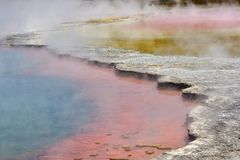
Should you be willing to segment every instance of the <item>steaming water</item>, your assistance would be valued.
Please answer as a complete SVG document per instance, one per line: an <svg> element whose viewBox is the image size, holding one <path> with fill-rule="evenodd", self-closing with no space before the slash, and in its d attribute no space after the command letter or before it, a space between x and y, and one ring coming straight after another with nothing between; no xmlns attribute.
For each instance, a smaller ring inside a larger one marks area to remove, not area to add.
<svg viewBox="0 0 240 160"><path fill-rule="evenodd" d="M239 49L238 45L240 41L240 10L239 6L229 5L197 7L195 6L169 8L159 7L149 5L149 0L120 0L116 1L106 0L99 1L95 0L54 0L50 2L46 0L38 0L28 1L14 0L12 1L2 0L0 8L0 36L18 33L27 33L31 32L43 34L43 37L39 38L35 44L42 43L50 46L54 45L61 46L66 44L77 45L83 44L104 47L112 47L136 50L141 52L162 55L185 55L189 56L234 57L239 56ZM118 23L126 20L130 20L126 23ZM126 17L123 21L122 17Z"/></svg>
<svg viewBox="0 0 240 160"><path fill-rule="evenodd" d="M37 74L31 74L32 69L38 66L38 63L34 62L22 51L1 49L0 52L0 128L0 160L15 158L20 155L21 157L37 155L46 147L67 136L70 136L78 127L82 126L90 120L90 116L94 114L94 105L88 100L85 98L83 93L85 89L80 85L77 86L68 79L53 77L42 76Z"/></svg>
<svg viewBox="0 0 240 160"><path fill-rule="evenodd" d="M53 55L48 51L44 49L29 49L14 48L10 49L0 49L0 115L0 160L54 160L58 159L67 160L71 160L83 157L90 160L91 154L98 154L99 159L109 159L109 156L123 157L127 157L130 153L123 150L116 154L116 146L122 146L126 144L134 146L140 143L153 144L160 144L166 147L178 148L185 145L188 141L186 128L185 127L186 115L191 108L192 104L187 101L183 100L179 92L175 91L158 91L155 82L138 79L131 77L124 77L118 76L113 73L111 68L100 68L94 65L88 65L73 58L64 58ZM162 150L155 150L155 154L147 155L144 149L132 148L132 158L139 159L151 158L162 153ZM125 134L128 138L123 138Z"/></svg>
<svg viewBox="0 0 240 160"><path fill-rule="evenodd" d="M101 2L91 1L81 1L71 0L67 2L62 0L44 1L36 0L23 2L19 0L10 1L2 0L0 8L0 37L11 34L30 32L39 34L36 39L24 35L15 41L20 44L44 44L57 49L61 51L65 49L69 51L76 47L89 45L105 47L112 47L136 50L146 53L152 53L162 55L178 55L224 57L234 56L239 56L240 29L239 7L235 7L197 8L193 7L180 9L178 8L172 10L152 7L148 6L143 7L135 1L127 1L127 5L122 1L111 3L108 1ZM0 158L2 160L19 157L24 160L29 159L33 159L48 147L75 133L76 129L90 123L92 117L96 116L96 105L91 102L85 94L86 86L76 83L71 78L43 75L33 71L38 66L40 62L34 61L23 51L0 49L0 56ZM71 53L73 56L97 56L88 51L82 55L79 49L77 54ZM121 17L127 17L127 21L122 21ZM120 53L115 50L116 54Z"/></svg>

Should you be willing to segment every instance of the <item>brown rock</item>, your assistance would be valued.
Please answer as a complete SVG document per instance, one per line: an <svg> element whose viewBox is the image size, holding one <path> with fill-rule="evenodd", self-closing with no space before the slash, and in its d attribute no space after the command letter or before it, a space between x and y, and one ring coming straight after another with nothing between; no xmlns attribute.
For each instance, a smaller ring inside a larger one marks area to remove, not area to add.
<svg viewBox="0 0 240 160"><path fill-rule="evenodd" d="M131 159L125 158L109 158L109 160L129 160Z"/></svg>
<svg viewBox="0 0 240 160"><path fill-rule="evenodd" d="M154 148L160 150L171 150L171 148L169 147L161 147L161 145L159 144L153 144L155 145L151 144L138 144L140 145L136 145L136 147L141 148Z"/></svg>
<svg viewBox="0 0 240 160"><path fill-rule="evenodd" d="M97 157L99 155L97 154L92 154L88 156L92 157Z"/></svg>
<svg viewBox="0 0 240 160"><path fill-rule="evenodd" d="M155 152L151 150L148 150L144 152L147 153L145 154L151 155L155 153Z"/></svg>
<svg viewBox="0 0 240 160"><path fill-rule="evenodd" d="M131 151L131 147L129 145L125 145L121 147L123 148L121 149L125 149L123 150L127 152Z"/></svg>
<svg viewBox="0 0 240 160"><path fill-rule="evenodd" d="M130 137L126 134L120 136L124 139L128 139Z"/></svg>

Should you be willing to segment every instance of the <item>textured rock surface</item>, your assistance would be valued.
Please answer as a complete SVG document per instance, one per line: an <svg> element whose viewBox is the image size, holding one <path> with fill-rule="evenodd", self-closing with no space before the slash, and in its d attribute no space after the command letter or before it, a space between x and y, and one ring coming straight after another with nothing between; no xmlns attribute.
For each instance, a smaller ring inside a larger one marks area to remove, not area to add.
<svg viewBox="0 0 240 160"><path fill-rule="evenodd" d="M240 59L205 58L183 57L164 57L138 54L134 53L122 53L116 54L117 51L109 49L110 50L96 51L97 55L88 58L92 61L111 64L114 63L118 71L127 72L140 73L154 75L160 75L157 83L165 83L175 84L182 89L183 94L194 94L202 96L208 96L207 100L202 101L200 105L194 108L190 113L188 117L188 126L189 134L196 138L196 139L187 146L177 150L169 152L155 159L214 159L240 159L240 131L239 118L240 110L239 105L240 99L239 95L240 83ZM189 88L183 89L186 87L191 87Z"/></svg>
<svg viewBox="0 0 240 160"><path fill-rule="evenodd" d="M54 50L57 54L83 58L93 62L114 65L118 72L142 75L153 75L153 77L158 77L157 81L160 86L173 87L181 89L183 94L190 97L195 96L204 96L199 105L192 109L187 118L189 134L194 140L186 146L182 148L168 152L154 160L192 160L200 159L221 160L225 159L232 160L236 160L240 159L240 94L240 58L209 58L205 57L199 58L195 57L167 56L156 56L144 54L139 54L136 52L125 50L109 48L92 48L75 46L60 48L53 48L50 44L49 48ZM44 43L40 44L41 40L37 40L36 35L32 40L29 36L22 39L18 36L16 42L12 36L10 39L11 41L4 42L5 45L28 45L32 46L36 41L36 45L49 45Z"/></svg>

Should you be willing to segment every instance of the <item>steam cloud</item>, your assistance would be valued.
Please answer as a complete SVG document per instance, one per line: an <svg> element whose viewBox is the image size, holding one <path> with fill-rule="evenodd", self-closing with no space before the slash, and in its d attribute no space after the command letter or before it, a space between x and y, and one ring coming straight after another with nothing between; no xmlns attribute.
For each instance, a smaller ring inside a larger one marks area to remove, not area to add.
<svg viewBox="0 0 240 160"><path fill-rule="evenodd" d="M46 28L51 25L60 24L58 23L64 22L82 20L90 18L95 18L104 16L117 14L122 15L138 13L148 4L148 0L103 0L99 1L95 0L51 0L14 0L0 0L0 35L5 35L10 33L19 32L27 32Z"/></svg>
<svg viewBox="0 0 240 160"><path fill-rule="evenodd" d="M145 14L146 16L150 12L150 18L146 21L146 25L149 25L154 28L154 22L160 33L164 35L164 29L173 27L173 32L170 34L176 49L182 49L185 54L192 54L187 52L192 52L199 51L205 47L205 48L200 55L215 56L226 56L229 51L233 52L233 54L239 53L239 51L236 47L240 41L240 36L239 32L240 24L240 12L239 7L226 5L218 6L214 6L198 7L190 5L184 7L176 6L172 9L150 5L152 0L66 0L13 0L0 0L0 37L3 36L15 33L21 33L42 30L50 28L52 26L66 22L79 21L117 16L127 16ZM91 30L83 30L82 33L88 32L87 35L89 39L93 33L93 40L97 36L101 37L104 33L104 37L117 38L114 36L122 36L126 35L125 39L137 38L141 39L145 38L152 39L156 38L156 35L151 33L143 34L140 32L120 32L113 30L114 31L103 32L98 28L94 28ZM60 46L73 43L79 44L86 40L86 37L77 37L75 33L68 32L67 35L53 36L48 39L49 43L53 44L57 43ZM227 28L232 27L228 30L222 30L215 32L203 32L201 31L195 34L184 32L183 30L192 26L199 27L206 26L210 28L226 26L224 27ZM162 50L164 52L169 50L166 46L162 46L168 49L160 48L156 48L157 51ZM140 46L133 46L134 49L138 48L142 48L142 42L138 41ZM152 45L149 41L145 44L155 46L155 39ZM169 52L174 52L174 50L170 50ZM173 45L168 48L173 48Z"/></svg>

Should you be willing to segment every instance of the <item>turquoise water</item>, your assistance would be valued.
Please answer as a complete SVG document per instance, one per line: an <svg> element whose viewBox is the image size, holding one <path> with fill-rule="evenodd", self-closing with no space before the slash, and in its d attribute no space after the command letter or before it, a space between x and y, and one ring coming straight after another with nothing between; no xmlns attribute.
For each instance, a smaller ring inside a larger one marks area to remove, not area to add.
<svg viewBox="0 0 240 160"><path fill-rule="evenodd" d="M32 69L38 67L39 62L34 62L22 51L7 49L0 49L0 160L6 160L14 159L17 157L26 157L23 159L32 159L42 152L47 147L57 142L57 141L74 133L75 130L88 123L94 115L94 105L85 97L84 93L85 87L75 83L71 80L57 77L53 77L35 74L28 74Z"/></svg>

